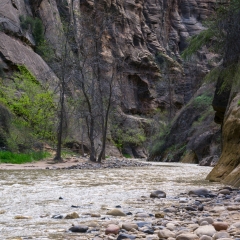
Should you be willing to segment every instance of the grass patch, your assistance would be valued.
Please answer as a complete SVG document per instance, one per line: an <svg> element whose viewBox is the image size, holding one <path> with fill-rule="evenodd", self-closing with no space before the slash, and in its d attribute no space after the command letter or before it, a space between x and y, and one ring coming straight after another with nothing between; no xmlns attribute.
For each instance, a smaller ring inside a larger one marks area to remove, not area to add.
<svg viewBox="0 0 240 240"><path fill-rule="evenodd" d="M129 154L125 153L123 153L123 156L126 158L131 158L133 157Z"/></svg>
<svg viewBox="0 0 240 240"><path fill-rule="evenodd" d="M14 153L7 151L0 151L0 163L4 163L21 164L26 163L43 159L50 156L50 154L46 152L42 152L38 151L39 152L21 153Z"/></svg>
<svg viewBox="0 0 240 240"><path fill-rule="evenodd" d="M238 106L240 106L240 99L238 102Z"/></svg>

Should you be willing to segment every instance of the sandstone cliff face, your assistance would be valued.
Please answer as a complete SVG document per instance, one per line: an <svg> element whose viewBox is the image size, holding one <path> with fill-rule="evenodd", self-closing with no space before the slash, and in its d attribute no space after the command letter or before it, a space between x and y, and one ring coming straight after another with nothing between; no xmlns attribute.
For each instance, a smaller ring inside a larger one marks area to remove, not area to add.
<svg viewBox="0 0 240 240"><path fill-rule="evenodd" d="M171 119L187 103L200 87L202 79L209 67L207 63L212 57L204 52L199 52L195 61L183 64L179 54L186 46L188 37L198 33L203 29L202 23L214 10L215 0L169 0L100 0L83 0L66 1L64 6L60 6L61 1L51 0L26 1L16 0L1 0L0 5L0 22L1 26L0 41L0 61L5 64L4 69L8 71L17 64L23 64L39 78L44 81L50 81L53 85L56 78L54 73L39 55L34 52L35 41L30 30L22 30L19 16L39 16L44 24L46 40L52 45L56 56L60 56L62 35L63 24L60 17L63 12L69 14L69 19L77 19L80 13L85 14L95 7L109 11L113 11L117 18L112 24L112 35L103 37L102 46L102 56L108 61L114 61L118 59L125 59L126 67L122 74L122 80L124 87L122 104L123 120L138 128L143 123L158 109L162 111L171 111ZM129 154L138 156L143 155L137 146L127 146ZM125 121L126 117L130 120Z"/></svg>
<svg viewBox="0 0 240 240"><path fill-rule="evenodd" d="M238 93L231 102L229 107L226 113L225 118L223 124L223 147L221 156L218 163L208 176L207 179L213 181L223 181L224 183L233 185L239 188L240 184L240 146L239 148L240 140L240 106L239 104L240 94Z"/></svg>
<svg viewBox="0 0 240 240"><path fill-rule="evenodd" d="M187 105L183 107L173 121L171 125L159 140L159 142L162 141L161 145L157 149L153 149L152 154L148 159L155 161L173 162L196 163L202 165L212 165L218 160L221 151L220 146L221 132L219 126L214 121L214 112L211 105L212 101L212 93L215 87L211 84L203 84L196 93Z"/></svg>

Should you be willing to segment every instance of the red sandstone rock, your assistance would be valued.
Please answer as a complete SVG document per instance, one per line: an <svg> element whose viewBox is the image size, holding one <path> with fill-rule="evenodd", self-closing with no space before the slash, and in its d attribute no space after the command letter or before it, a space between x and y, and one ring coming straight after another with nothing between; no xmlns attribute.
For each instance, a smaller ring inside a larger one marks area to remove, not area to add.
<svg viewBox="0 0 240 240"><path fill-rule="evenodd" d="M111 224L106 228L105 233L106 235L110 234L114 234L117 235L118 234L120 229L118 225L112 224Z"/></svg>
<svg viewBox="0 0 240 240"><path fill-rule="evenodd" d="M228 226L229 226L228 223L224 222L215 222L211 224L214 226L214 227L216 231L227 230Z"/></svg>

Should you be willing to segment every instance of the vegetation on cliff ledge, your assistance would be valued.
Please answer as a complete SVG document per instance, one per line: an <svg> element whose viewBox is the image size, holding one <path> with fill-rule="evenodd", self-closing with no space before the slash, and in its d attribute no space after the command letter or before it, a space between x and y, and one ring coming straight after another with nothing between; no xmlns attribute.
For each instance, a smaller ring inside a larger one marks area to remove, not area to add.
<svg viewBox="0 0 240 240"><path fill-rule="evenodd" d="M8 137L6 137L6 143L7 149L14 151L23 151L33 147L34 143L43 140L54 140L54 124L56 112L56 104L53 98L53 92L42 86L33 74L24 66L18 66L18 71L14 73L12 77L1 81L0 96L0 103L6 107L11 113L12 117L7 120L10 122L6 135L8 132Z"/></svg>

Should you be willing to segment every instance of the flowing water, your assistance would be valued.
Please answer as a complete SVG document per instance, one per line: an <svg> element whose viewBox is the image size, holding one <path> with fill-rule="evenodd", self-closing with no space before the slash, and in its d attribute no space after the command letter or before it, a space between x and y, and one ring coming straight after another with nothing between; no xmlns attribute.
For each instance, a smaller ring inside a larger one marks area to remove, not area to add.
<svg viewBox="0 0 240 240"><path fill-rule="evenodd" d="M151 191L159 189L167 192L167 199L161 200L160 206L170 204L176 200L176 196L180 193L185 192L194 187L206 187L210 189L220 188L218 184L210 183L204 180L207 174L211 171L211 167L202 167L195 165L175 163L156 163L152 166L137 168L113 169L87 170L0 170L0 214L0 239L66 239L67 232L65 231L74 223L85 222L91 219L86 213L99 213L102 215L106 214L106 208L112 208L117 205L121 205L123 210L128 211L145 211L149 212L159 210L160 205L152 202L147 203L139 200L144 196L149 197ZM79 219L70 220L64 219L56 219L50 218L54 215L60 214L64 215L75 211L80 215ZM31 217L29 219L14 219L19 215ZM74 209L72 205L79 207Z"/></svg>

